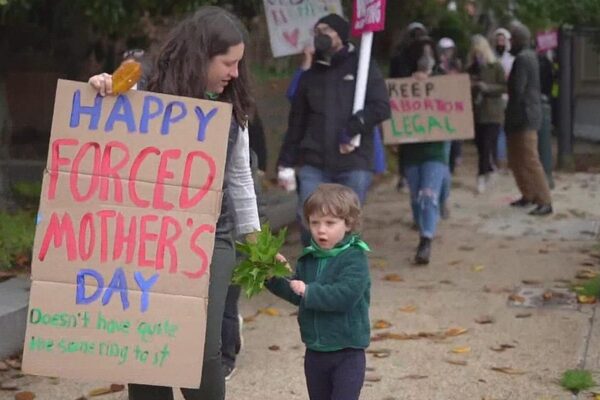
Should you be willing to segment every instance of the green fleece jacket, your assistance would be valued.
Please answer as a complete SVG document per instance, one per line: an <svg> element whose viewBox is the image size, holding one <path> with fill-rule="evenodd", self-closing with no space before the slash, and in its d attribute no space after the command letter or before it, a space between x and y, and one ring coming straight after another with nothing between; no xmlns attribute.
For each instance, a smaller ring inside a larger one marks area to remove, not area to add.
<svg viewBox="0 0 600 400"><path fill-rule="evenodd" d="M355 235L348 235L331 250L320 249L315 243L305 249L298 261L295 274L291 279L303 281L307 285L303 297L297 295L289 288L289 280L282 278L274 278L267 282L266 286L274 294L294 304L299 306L298 319L302 340L308 349L316 351L327 352L350 348L362 349L368 347L370 340L369 306L370 302L370 288L371 284L366 253L368 246Z"/></svg>

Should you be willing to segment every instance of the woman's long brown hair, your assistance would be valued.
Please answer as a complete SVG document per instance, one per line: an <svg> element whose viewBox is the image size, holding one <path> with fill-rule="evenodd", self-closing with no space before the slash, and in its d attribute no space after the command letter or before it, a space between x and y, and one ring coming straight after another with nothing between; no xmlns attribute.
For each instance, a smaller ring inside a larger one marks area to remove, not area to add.
<svg viewBox="0 0 600 400"><path fill-rule="evenodd" d="M192 15L183 20L171 30L159 53L149 79L148 90L156 92L204 99L206 95L208 66L211 59L215 56L227 53L230 47L243 43L247 46L248 34L244 26L238 18L229 12L219 7L207 6L201 8ZM239 62L238 71L239 76L231 81L220 96L218 100L230 102L233 106L234 117L240 125L245 125L249 117L253 103L249 88L249 77L245 56Z"/></svg>

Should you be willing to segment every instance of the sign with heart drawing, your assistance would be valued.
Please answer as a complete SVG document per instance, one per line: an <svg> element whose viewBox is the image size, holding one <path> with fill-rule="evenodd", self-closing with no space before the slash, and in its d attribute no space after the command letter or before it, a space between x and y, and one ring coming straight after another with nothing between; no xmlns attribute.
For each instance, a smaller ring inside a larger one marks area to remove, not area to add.
<svg viewBox="0 0 600 400"><path fill-rule="evenodd" d="M269 33L272 52L274 57L281 57L301 53L306 46L312 45L313 37L313 29L316 22L322 17L330 13L343 14L340 0L263 0L265 10Z"/></svg>

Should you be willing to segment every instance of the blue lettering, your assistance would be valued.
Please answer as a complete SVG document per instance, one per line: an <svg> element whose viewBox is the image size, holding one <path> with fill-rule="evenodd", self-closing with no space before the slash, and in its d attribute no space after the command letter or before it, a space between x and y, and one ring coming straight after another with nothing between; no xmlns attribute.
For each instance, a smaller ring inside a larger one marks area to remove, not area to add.
<svg viewBox="0 0 600 400"><path fill-rule="evenodd" d="M73 95L72 109L71 114L69 127L74 128L79 127L81 114L86 114L90 115L90 119L89 130L97 130L101 112L103 97L99 95L96 95L93 106L81 106L81 94L80 90L76 90Z"/></svg>
<svg viewBox="0 0 600 400"><path fill-rule="evenodd" d="M205 115L203 111L200 107L196 106L195 108L195 112L198 118L199 122L199 126L197 138L198 141L203 142L205 139L206 129L210 121L217 113L218 109L215 107Z"/></svg>
<svg viewBox="0 0 600 400"><path fill-rule="evenodd" d="M115 122L124 122L127 126L128 132L131 133L136 131L136 128L134 120L134 116L131 104L126 96L122 95L119 95L116 100L105 126L105 132L110 132L113 130Z"/></svg>
<svg viewBox="0 0 600 400"><path fill-rule="evenodd" d="M134 273L135 280L142 292L141 299L141 312L145 312L147 310L149 303L149 290L156 282L159 276L158 274L154 274L146 281L140 271Z"/></svg>
<svg viewBox="0 0 600 400"><path fill-rule="evenodd" d="M77 277L76 304L88 304L94 301L99 297L104 286L104 281L101 275L97 271L90 269L83 269L78 272ZM86 276L90 276L96 280L97 286L95 292L90 296L86 298L85 291L85 280Z"/></svg>
<svg viewBox="0 0 600 400"><path fill-rule="evenodd" d="M162 100L158 96L149 95L144 97L144 101L142 114L140 120L140 133L148 133L148 121L162 114L164 107ZM151 109L151 103L156 104L156 111L152 112Z"/></svg>
<svg viewBox="0 0 600 400"><path fill-rule="evenodd" d="M169 133L170 125L177 122L182 119L187 115L187 110L184 103L179 101L175 101L168 104L165 111L161 128L161 135L168 135ZM178 106L180 110L179 114L172 116L174 106Z"/></svg>
<svg viewBox="0 0 600 400"><path fill-rule="evenodd" d="M109 302L114 292L116 291L120 292L122 304L124 310L129 307L128 292L127 282L125 274L122 268L118 267L115 272L115 273L104 294L102 298L102 304L105 305Z"/></svg>

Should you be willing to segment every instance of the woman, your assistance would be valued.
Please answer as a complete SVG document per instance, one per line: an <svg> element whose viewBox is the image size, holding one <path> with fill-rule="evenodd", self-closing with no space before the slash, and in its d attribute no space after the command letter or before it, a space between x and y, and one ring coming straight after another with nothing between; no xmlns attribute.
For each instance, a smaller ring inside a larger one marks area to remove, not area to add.
<svg viewBox="0 0 600 400"><path fill-rule="evenodd" d="M409 144L404 144L400 146L402 165L410 190L411 205L414 222L420 233L420 239L416 255L414 260L416 264L423 265L429 264L432 240L435 235L440 214L440 197L443 187L443 182L449 176L447 151L445 142L424 142ZM418 79L425 79L429 76L442 74L436 64L435 45L429 37L422 37L411 46L409 63L413 76Z"/></svg>
<svg viewBox="0 0 600 400"><path fill-rule="evenodd" d="M505 75L503 67L494 54L487 39L480 35L475 35L472 39L472 43L468 58L468 67L467 71L471 77L472 92L475 126L475 142L477 147L479 160L478 165L477 192L481 194L485 192L487 184L492 180L494 169L492 164L494 149L497 143L501 125L504 119L504 105L502 96L507 90Z"/></svg>
<svg viewBox="0 0 600 400"><path fill-rule="evenodd" d="M260 229L256 200L250 168L247 123L247 117L250 113L251 103L244 52L248 36L241 22L232 14L218 7L201 7L198 11L177 25L170 33L159 52L155 65L149 76L147 90L161 93L230 102L233 107L233 116L229 133L223 190L223 205L217 224L213 257L211 263L204 360L201 385L198 389L181 389L186 400L222 400L225 396L225 384L221 363L220 345L222 320L226 294L236 260L232 234L249 234ZM173 400L172 388L129 384L129 400ZM112 94L112 77L105 73L91 77L89 82L101 95Z"/></svg>

